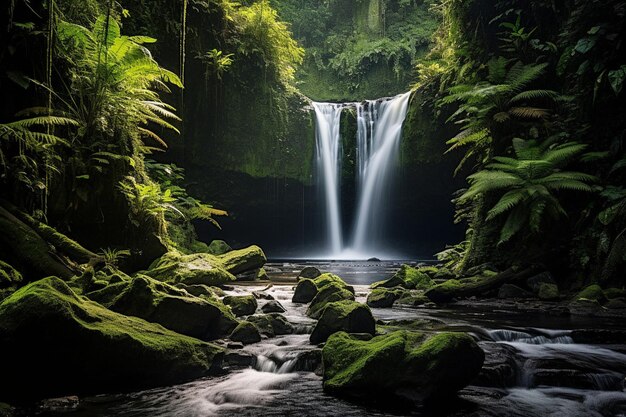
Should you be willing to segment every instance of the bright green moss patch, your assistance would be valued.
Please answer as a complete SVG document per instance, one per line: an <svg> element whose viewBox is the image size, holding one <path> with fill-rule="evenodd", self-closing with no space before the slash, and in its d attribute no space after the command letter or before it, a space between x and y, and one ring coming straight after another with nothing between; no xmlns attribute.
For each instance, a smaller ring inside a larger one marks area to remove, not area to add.
<svg viewBox="0 0 626 417"><path fill-rule="evenodd" d="M262 249L255 245L253 245L247 248L236 250L232 250L220 256L219 255L219 260L225 269L230 273L234 275L261 268L268 261Z"/></svg>
<svg viewBox="0 0 626 417"><path fill-rule="evenodd" d="M378 308L384 308L391 307L395 301L401 297L404 293L404 289L375 288L371 291L367 298L367 305L371 307Z"/></svg>
<svg viewBox="0 0 626 417"><path fill-rule="evenodd" d="M220 259L213 255L205 253L199 253L188 255L184 255L176 251L167 253L153 263L150 267L144 274L161 281L174 283L193 284L202 284L212 286L217 286L236 280L235 276L224 268Z"/></svg>
<svg viewBox="0 0 626 417"><path fill-rule="evenodd" d="M312 300L306 313L310 318L319 318L324 307L329 303L338 301L349 300L354 301L354 293L345 288L345 283L343 287L337 283L333 282L321 288Z"/></svg>
<svg viewBox="0 0 626 417"><path fill-rule="evenodd" d="M0 260L0 289L10 287L16 286L22 283L23 279L21 274L9 264Z"/></svg>
<svg viewBox="0 0 626 417"><path fill-rule="evenodd" d="M318 344L324 342L332 334L339 331L344 331L350 333L366 333L374 335L375 331L375 321L368 306L349 300L328 303L324 308L318 321L310 337L311 343Z"/></svg>
<svg viewBox="0 0 626 417"><path fill-rule="evenodd" d="M0 304L0 342L4 353L0 358L3 377L11 381L2 394L6 398L35 398L142 388L175 383L205 375L220 364L222 349L196 339L173 332L157 324L119 314L76 294L60 279L51 277L33 283L19 290ZM45 355L32 355L32 346L45 346Z"/></svg>
<svg viewBox="0 0 626 417"><path fill-rule="evenodd" d="M396 274L387 280L374 283L370 286L372 289L385 288L402 287L406 289L420 289L425 290L433 286L433 282L427 273L422 272L417 269L405 264L404 263Z"/></svg>
<svg viewBox="0 0 626 417"><path fill-rule="evenodd" d="M595 301L602 302L606 301L607 298L604 292L600 286L596 284L588 286L581 291L577 294L576 299L582 299Z"/></svg>
<svg viewBox="0 0 626 417"><path fill-rule="evenodd" d="M253 295L247 295L243 296L227 296L222 299L225 305L229 306L234 315L239 316L251 315L255 313L258 305L256 299Z"/></svg>
<svg viewBox="0 0 626 417"><path fill-rule="evenodd" d="M439 396L450 395L467 385L480 372L484 359L484 353L469 335L462 333L440 333L428 338L421 332L397 331L365 341L354 338L343 332L336 333L329 337L322 351L324 366L324 389L332 393L350 397L375 398L391 402L396 397L406 397L412 399L425 399L435 394Z"/></svg>

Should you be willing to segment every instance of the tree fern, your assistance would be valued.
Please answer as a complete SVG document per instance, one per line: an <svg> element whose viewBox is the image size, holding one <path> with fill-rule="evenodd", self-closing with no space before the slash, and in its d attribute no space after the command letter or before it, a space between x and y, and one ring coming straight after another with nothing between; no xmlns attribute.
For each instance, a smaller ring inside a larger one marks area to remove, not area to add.
<svg viewBox="0 0 626 417"><path fill-rule="evenodd" d="M499 200L488 210L487 221L508 213L507 218L501 230L500 244L507 242L526 227L532 235L540 232L542 223L546 217L556 220L566 214L557 198L560 191L592 192L593 188L590 184L597 179L592 175L574 171L562 171L560 168L584 150L584 146L576 143L569 143L547 147L535 141L525 141L519 138L513 141L515 157L494 157L494 163L486 165L485 169L469 176L470 187L458 200L467 201L484 194L499 195Z"/></svg>

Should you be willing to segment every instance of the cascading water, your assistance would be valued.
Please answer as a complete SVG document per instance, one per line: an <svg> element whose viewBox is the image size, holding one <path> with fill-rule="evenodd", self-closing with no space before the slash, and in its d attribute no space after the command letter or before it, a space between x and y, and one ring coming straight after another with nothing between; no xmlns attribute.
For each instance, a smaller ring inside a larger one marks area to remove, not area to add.
<svg viewBox="0 0 626 417"><path fill-rule="evenodd" d="M340 128L340 119L343 105L332 103L313 103L316 116L317 167L318 171L318 177L321 182L325 202L328 245L333 254L340 252L342 247L342 231L339 199L340 185L341 153Z"/></svg>
<svg viewBox="0 0 626 417"><path fill-rule="evenodd" d="M358 198L354 235L352 250L370 256L380 256L383 250L380 246L381 238L380 234L384 227L384 210L389 199L383 197L384 192L391 187L390 182L394 165L397 160L402 126L406 115L410 93L408 92L385 101L367 102L363 104L357 104L358 128L357 138L358 166L357 172Z"/></svg>
<svg viewBox="0 0 626 417"><path fill-rule="evenodd" d="M402 125L406 116L410 91L392 98L366 101L362 103L313 103L316 119L317 157L318 177L324 194L328 242L324 255L336 258L362 258L388 256L389 252L383 248L383 237L385 214L390 199L384 197L384 193L390 189L393 171L398 154ZM341 147L340 126L341 110L346 107L355 107L357 112L357 164L356 171L357 201L352 240L349 246L344 245L342 234L340 196Z"/></svg>

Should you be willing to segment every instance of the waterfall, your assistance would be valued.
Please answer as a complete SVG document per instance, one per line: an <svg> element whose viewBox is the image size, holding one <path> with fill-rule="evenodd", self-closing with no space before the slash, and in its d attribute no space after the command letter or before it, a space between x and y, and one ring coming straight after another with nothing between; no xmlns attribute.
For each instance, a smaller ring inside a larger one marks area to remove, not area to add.
<svg viewBox="0 0 626 417"><path fill-rule="evenodd" d="M364 258L389 255L389 251L382 246L385 223L385 213L390 200L383 195L392 187L393 170L398 157L402 125L406 116L410 92L390 98L371 100L360 103L313 103L316 119L317 158L318 176L324 197L327 234L329 243L323 253L334 258ZM357 108L356 169L357 202L355 211L353 235L350 246L344 246L342 234L340 198L340 178L342 154L340 131L340 121L341 111L346 107Z"/></svg>
<svg viewBox="0 0 626 417"><path fill-rule="evenodd" d="M354 234L352 249L358 253L380 256L386 252L385 248L380 247L385 217L384 212L389 200L384 194L391 186L391 182L394 166L398 158L399 147L402 125L406 116L410 91L388 100L380 101L369 101L362 104L357 104L357 149L358 155L357 180L358 192Z"/></svg>
<svg viewBox="0 0 626 417"><path fill-rule="evenodd" d="M321 182L326 210L326 220L328 243L331 253L339 253L342 248L342 231L339 199L340 187L341 153L340 120L343 105L331 103L313 103L316 116L317 167L318 171L318 178Z"/></svg>

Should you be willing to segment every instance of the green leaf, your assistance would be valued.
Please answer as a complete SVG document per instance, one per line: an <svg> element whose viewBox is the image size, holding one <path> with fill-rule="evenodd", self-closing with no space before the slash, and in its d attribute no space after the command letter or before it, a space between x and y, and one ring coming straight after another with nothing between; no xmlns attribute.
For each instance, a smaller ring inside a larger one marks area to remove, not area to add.
<svg viewBox="0 0 626 417"><path fill-rule="evenodd" d="M577 43L574 49L576 51L582 54L584 54L591 50L594 46L595 46L596 42L595 38L591 38L585 37L586 38L581 38Z"/></svg>
<svg viewBox="0 0 626 417"><path fill-rule="evenodd" d="M616 95L619 95L622 90L624 81L626 77L626 65L622 65L619 69L610 71L608 73L608 79L611 86Z"/></svg>

